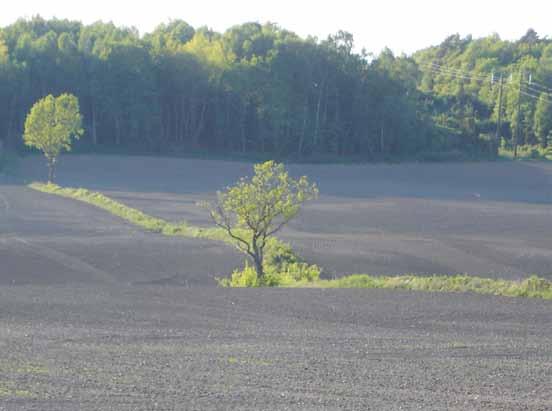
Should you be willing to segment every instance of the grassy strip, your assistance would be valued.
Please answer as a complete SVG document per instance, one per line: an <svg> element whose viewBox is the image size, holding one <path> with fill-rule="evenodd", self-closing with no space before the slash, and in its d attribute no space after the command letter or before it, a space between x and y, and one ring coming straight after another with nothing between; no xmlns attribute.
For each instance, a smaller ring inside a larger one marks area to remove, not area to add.
<svg viewBox="0 0 552 411"><path fill-rule="evenodd" d="M361 274L330 280L319 280L312 282L295 283L292 287L335 288L373 288L413 290L443 292L471 292L503 296L540 298L552 300L552 282L535 276L521 281L515 281L475 277L466 275L446 276L442 275L425 277L412 275L400 276L375 276Z"/></svg>
<svg viewBox="0 0 552 411"><path fill-rule="evenodd" d="M175 224L168 223L164 220L150 216L138 210L128 207L123 204L111 199L100 193L90 191L85 189L65 188L52 184L33 183L28 186L38 191L53 194L87 203L107 211L149 231L160 233L172 234L181 233L189 236L193 236L194 232L190 230L185 223Z"/></svg>

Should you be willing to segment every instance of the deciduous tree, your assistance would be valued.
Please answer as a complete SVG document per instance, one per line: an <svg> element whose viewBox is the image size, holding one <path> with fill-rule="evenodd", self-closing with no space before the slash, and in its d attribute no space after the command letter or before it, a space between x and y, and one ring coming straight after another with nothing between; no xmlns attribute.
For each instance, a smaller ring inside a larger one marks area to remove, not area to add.
<svg viewBox="0 0 552 411"><path fill-rule="evenodd" d="M63 94L56 98L51 94L35 103L27 117L25 124L24 141L27 146L35 148L43 152L47 160L48 172L48 183L54 182L56 164L60 153L64 150L70 151L73 138L77 139L83 134L82 123L82 118L79 111L79 105L78 100L75 96L68 94Z"/></svg>
<svg viewBox="0 0 552 411"><path fill-rule="evenodd" d="M282 164L269 161L254 166L255 175L250 179L243 178L234 187L229 187L226 191L217 193L217 201L213 203L203 203L202 206L208 209L215 224L226 232L235 242L236 247L241 251L249 256L253 263L259 280L262 284L264 276L264 253L268 239L281 229L298 214L303 203L318 197L318 188L304 176L296 180L290 177Z"/></svg>

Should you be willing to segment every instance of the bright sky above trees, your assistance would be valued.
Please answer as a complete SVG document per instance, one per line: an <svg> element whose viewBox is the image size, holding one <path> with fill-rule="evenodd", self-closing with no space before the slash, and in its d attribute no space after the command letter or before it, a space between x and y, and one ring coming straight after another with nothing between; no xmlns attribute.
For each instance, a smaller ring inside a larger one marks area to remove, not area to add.
<svg viewBox="0 0 552 411"><path fill-rule="evenodd" d="M38 14L45 18L55 17L73 19L88 23L99 20L112 21L118 25L135 26L143 33L150 31L158 24L173 19L183 19L195 27L206 25L218 31L222 31L231 26L249 21L274 22L303 36L312 35L324 38L340 29L354 33L357 49L364 48L375 53L387 46L397 53L403 52L410 53L418 49L439 43L451 34L483 36L497 32L503 39L518 39L532 26L541 36L552 36L550 17L552 13L552 3L544 0L507 1L499 0L464 0L460 1L444 0L391 0L372 2L349 0L332 1L308 0L277 0L270 1L248 0L216 0L204 1L160 0L151 1L101 0L86 2L71 0L17 0L3 5L0 15L0 26L8 25L20 17L31 17Z"/></svg>

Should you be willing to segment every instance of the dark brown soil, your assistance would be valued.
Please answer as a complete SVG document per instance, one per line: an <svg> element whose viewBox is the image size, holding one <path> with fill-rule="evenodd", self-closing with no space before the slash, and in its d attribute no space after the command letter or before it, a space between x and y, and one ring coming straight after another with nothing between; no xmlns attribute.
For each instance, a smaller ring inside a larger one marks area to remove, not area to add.
<svg viewBox="0 0 552 411"><path fill-rule="evenodd" d="M260 410L386 409L461 410L552 410L552 329L550 301L488 297L466 294L436 294L375 290L312 290L188 288L169 286L96 287L88 286L34 286L0 287L0 410L204 410L227 409Z"/></svg>
<svg viewBox="0 0 552 411"><path fill-rule="evenodd" d="M477 295L370 290L221 289L214 287L214 275L226 274L243 258L221 243L160 236L144 232L92 206L30 190L14 181L0 178L0 410L189 410L232 409L255 410L389 409L458 410L552 410L552 301L504 298ZM516 279L533 272L549 277L552 251L548 177L552 167L541 164L470 164L377 166L292 166L293 174L304 173L319 183L323 195L284 234L305 256L337 273L469 272ZM207 217L193 205L252 169L249 164L169 159L66 156L60 170L60 184L99 189L130 205L172 220L186 219L195 224L208 225ZM43 171L38 157L24 161L25 179L35 178Z"/></svg>

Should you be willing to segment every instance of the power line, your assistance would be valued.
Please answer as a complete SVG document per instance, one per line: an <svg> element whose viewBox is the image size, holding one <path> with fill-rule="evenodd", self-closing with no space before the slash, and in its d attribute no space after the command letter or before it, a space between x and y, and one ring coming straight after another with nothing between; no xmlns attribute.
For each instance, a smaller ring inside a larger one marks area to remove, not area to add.
<svg viewBox="0 0 552 411"><path fill-rule="evenodd" d="M427 65L426 68L440 74L454 76L464 78L469 80L478 81L488 81L491 77L491 75L487 76L479 76L481 75L467 73L459 70L448 69L437 66L431 65L432 66Z"/></svg>
<svg viewBox="0 0 552 411"><path fill-rule="evenodd" d="M532 94L528 92L523 90L522 88L520 91L520 93L528 97L532 98L536 100L537 100L541 97Z"/></svg>
<svg viewBox="0 0 552 411"><path fill-rule="evenodd" d="M429 71L435 74L438 74L453 77L459 79L470 80L474 80L473 78L466 76L453 73L438 71L440 70L429 69Z"/></svg>
<svg viewBox="0 0 552 411"><path fill-rule="evenodd" d="M540 92L545 92L550 93L552 92L552 88L549 88L534 81L529 82L527 81L524 82L526 83L530 86L537 89L541 89L542 91Z"/></svg>
<svg viewBox="0 0 552 411"><path fill-rule="evenodd" d="M443 71L453 72L458 74L467 76L475 78L480 78L483 80L487 80L488 78L491 74L487 75L480 75L465 71L465 70L458 69L437 64L438 63L428 63L432 65L431 66Z"/></svg>
<svg viewBox="0 0 552 411"><path fill-rule="evenodd" d="M448 68L434 63L426 63L424 64L420 64L419 67L435 74L439 74L465 80L478 81L487 80L488 78L478 75L471 75L465 72L455 69ZM522 78L519 91L523 95L533 99L538 100L541 94L545 95L548 101L552 102L552 90L533 81L530 83L526 80ZM509 80L506 85L504 81L503 85L507 86L514 82L511 74ZM545 90L537 89L535 86L540 87Z"/></svg>
<svg viewBox="0 0 552 411"><path fill-rule="evenodd" d="M472 76L458 72L450 71L427 65L423 65L419 67L421 67L431 71L431 72L450 76L457 78L469 80L483 81L488 80L488 79L480 77L481 76Z"/></svg>
<svg viewBox="0 0 552 411"><path fill-rule="evenodd" d="M536 88L532 86L527 83L528 84L524 84L524 88L525 87L530 91L538 94L542 94L549 95L550 93L551 92L544 91Z"/></svg>
<svg viewBox="0 0 552 411"><path fill-rule="evenodd" d="M516 124L515 130L514 149L514 158L517 158L518 144L519 140L520 128L520 120L521 104L522 88L524 76L524 72L520 71L519 76L519 92L517 101Z"/></svg>
<svg viewBox="0 0 552 411"><path fill-rule="evenodd" d="M502 119L503 94L504 83L504 79L502 75L500 76L499 85L499 99L497 126L495 136L495 142L497 149L500 143L500 138Z"/></svg>
<svg viewBox="0 0 552 411"><path fill-rule="evenodd" d="M530 93L525 90L520 90L520 92L526 96L534 99L535 100L539 100L541 96L538 96ZM550 100L550 96L549 98L545 93L545 99L546 97L547 101L552 102L552 100Z"/></svg>

